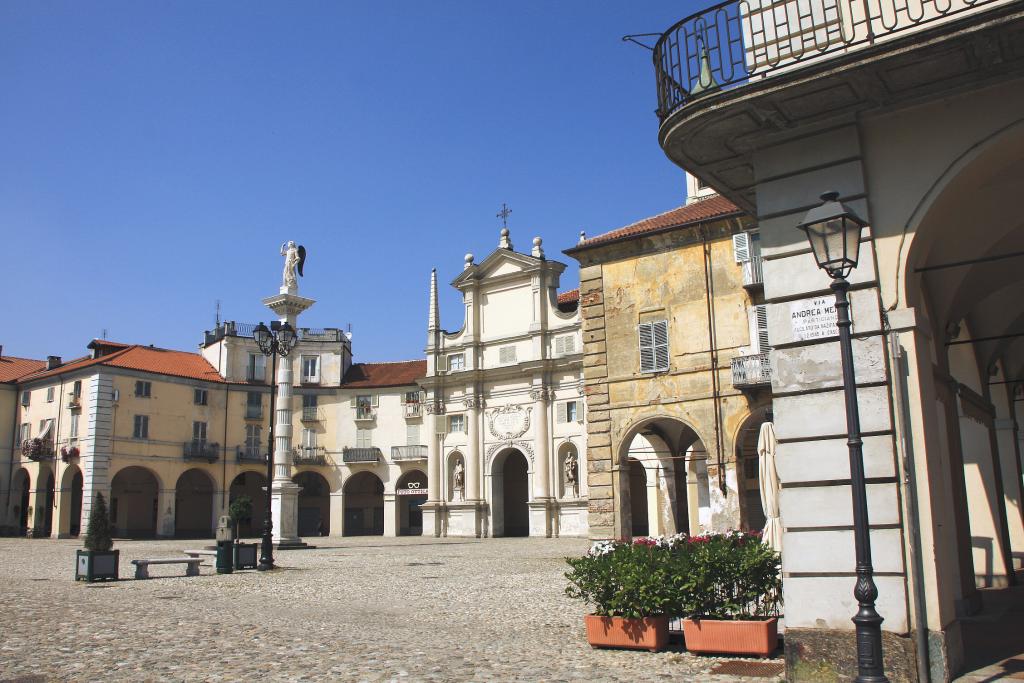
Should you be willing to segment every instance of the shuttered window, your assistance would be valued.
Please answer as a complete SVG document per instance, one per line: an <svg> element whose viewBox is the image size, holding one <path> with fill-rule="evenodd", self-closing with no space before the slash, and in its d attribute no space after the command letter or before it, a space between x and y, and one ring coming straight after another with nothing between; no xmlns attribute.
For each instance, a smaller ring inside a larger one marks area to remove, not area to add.
<svg viewBox="0 0 1024 683"><path fill-rule="evenodd" d="M667 320L640 323L638 327L639 336L640 372L658 372L667 371L669 366L669 350L668 343Z"/></svg>
<svg viewBox="0 0 1024 683"><path fill-rule="evenodd" d="M580 421L580 406L578 401L573 400L557 404L557 423L567 423Z"/></svg>
<svg viewBox="0 0 1024 683"><path fill-rule="evenodd" d="M575 353L575 337L572 335L566 335L555 338L555 355L558 356L571 354Z"/></svg>
<svg viewBox="0 0 1024 683"><path fill-rule="evenodd" d="M463 414L449 415L449 433L465 433L465 420Z"/></svg>
<svg viewBox="0 0 1024 683"><path fill-rule="evenodd" d="M366 429L357 429L356 436L356 448L368 448L372 447L372 430Z"/></svg>
<svg viewBox="0 0 1024 683"><path fill-rule="evenodd" d="M406 441L407 445L420 445L420 426L417 424L407 424L406 429L407 433L406 436Z"/></svg>
<svg viewBox="0 0 1024 683"><path fill-rule="evenodd" d="M767 353L770 349L768 334L767 312L766 305L754 305L750 311L751 319L751 329L752 337L751 344L755 353Z"/></svg>
<svg viewBox="0 0 1024 683"><path fill-rule="evenodd" d="M749 234L745 232L732 235L735 262L740 263L745 262L750 260L750 243Z"/></svg>

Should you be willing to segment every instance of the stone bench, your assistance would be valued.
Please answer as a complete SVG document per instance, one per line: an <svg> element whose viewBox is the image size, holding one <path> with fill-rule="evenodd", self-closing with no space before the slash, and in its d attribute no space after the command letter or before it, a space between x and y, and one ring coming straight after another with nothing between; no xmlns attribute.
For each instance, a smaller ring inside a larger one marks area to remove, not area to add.
<svg viewBox="0 0 1024 683"><path fill-rule="evenodd" d="M168 558L137 560L130 561L135 567L135 579L146 579L151 578L148 571L149 564L187 564L186 576L199 576L199 567L202 562L201 558L191 558Z"/></svg>
<svg viewBox="0 0 1024 683"><path fill-rule="evenodd" d="M204 556L216 557L217 551L208 549L187 549L183 551L183 552L190 557L193 558Z"/></svg>

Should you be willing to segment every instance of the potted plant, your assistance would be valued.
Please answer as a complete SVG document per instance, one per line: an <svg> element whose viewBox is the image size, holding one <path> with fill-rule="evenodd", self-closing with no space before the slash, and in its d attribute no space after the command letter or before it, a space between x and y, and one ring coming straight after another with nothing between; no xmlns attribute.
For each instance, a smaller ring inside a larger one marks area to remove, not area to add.
<svg viewBox="0 0 1024 683"><path fill-rule="evenodd" d="M566 558L571 570L565 574L569 582L565 590L567 595L593 606L593 613L584 616L588 641L594 647L612 647L658 651L668 644L668 609L672 601L672 572L673 556L666 547L650 539L639 539L632 543L610 541L596 544L583 558Z"/></svg>
<svg viewBox="0 0 1024 683"><path fill-rule="evenodd" d="M238 570L256 568L257 562L257 543L239 543L239 523L244 520L251 520L253 507L251 499L243 494L231 502L228 512L235 529L235 543L233 547L233 561L234 569Z"/></svg>
<svg viewBox="0 0 1024 683"><path fill-rule="evenodd" d="M779 554L761 542L759 535L733 531L723 533L689 537L684 550L688 557L688 574L682 580L673 611L683 615L683 631L687 650L698 653L741 654L767 657L776 649L778 641L777 620L781 603L781 566Z"/></svg>
<svg viewBox="0 0 1024 683"><path fill-rule="evenodd" d="M112 550L111 526L103 493L98 493L89 516L86 536L84 542L85 550L77 550L75 581L83 579L90 582L98 580L118 580L119 550Z"/></svg>
<svg viewBox="0 0 1024 683"><path fill-rule="evenodd" d="M80 451L78 447L73 445L69 446L66 445L61 447L60 451L63 462L68 463L74 458L76 458L80 455Z"/></svg>

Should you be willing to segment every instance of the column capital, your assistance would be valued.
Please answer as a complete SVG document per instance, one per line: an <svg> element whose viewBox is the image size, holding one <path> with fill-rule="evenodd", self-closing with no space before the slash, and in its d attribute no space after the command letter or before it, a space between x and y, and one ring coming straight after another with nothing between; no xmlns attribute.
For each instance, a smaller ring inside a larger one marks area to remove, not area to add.
<svg viewBox="0 0 1024 683"><path fill-rule="evenodd" d="M475 395L473 396L468 396L463 399L464 404L466 409L479 409L484 407L484 400L481 396Z"/></svg>
<svg viewBox="0 0 1024 683"><path fill-rule="evenodd" d="M531 399L535 401L540 401L547 402L554 399L554 390L546 386L542 386L531 389L529 393Z"/></svg>

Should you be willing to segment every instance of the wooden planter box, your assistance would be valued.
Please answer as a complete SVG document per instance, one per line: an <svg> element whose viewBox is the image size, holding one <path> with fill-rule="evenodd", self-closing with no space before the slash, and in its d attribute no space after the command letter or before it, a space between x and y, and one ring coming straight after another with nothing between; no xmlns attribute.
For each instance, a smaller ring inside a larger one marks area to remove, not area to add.
<svg viewBox="0 0 1024 683"><path fill-rule="evenodd" d="M645 649L653 652L666 648L669 639L668 616L638 618L608 617L593 615L585 615L585 622L588 642L593 647L623 648L630 649Z"/></svg>
<svg viewBox="0 0 1024 683"><path fill-rule="evenodd" d="M90 582L100 580L118 580L119 560L119 550L99 551L76 550L76 569L75 580L85 580Z"/></svg>
<svg viewBox="0 0 1024 683"><path fill-rule="evenodd" d="M744 621L739 620L683 619L683 633L687 650L696 653L737 654L768 657L776 650L778 642L777 617L764 620Z"/></svg>

